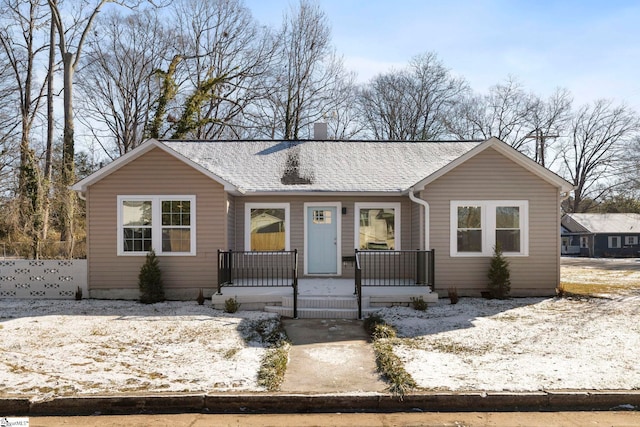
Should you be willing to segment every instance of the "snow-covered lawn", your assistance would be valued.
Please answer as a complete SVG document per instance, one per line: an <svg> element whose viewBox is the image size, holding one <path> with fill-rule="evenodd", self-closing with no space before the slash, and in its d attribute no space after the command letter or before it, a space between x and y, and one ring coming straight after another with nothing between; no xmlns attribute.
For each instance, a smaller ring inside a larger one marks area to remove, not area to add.
<svg viewBox="0 0 640 427"><path fill-rule="evenodd" d="M395 347L396 354L403 360L406 369L421 387L432 390L528 391L566 389L640 389L638 358L640 343L640 259L606 259L562 258L561 280L570 292L597 297L512 299L504 301L462 298L457 305L450 305L445 298L424 313L406 308L395 308L383 311L385 319L396 327L403 338Z"/></svg>
<svg viewBox="0 0 640 427"><path fill-rule="evenodd" d="M638 350L640 346L640 297L627 296L613 299L598 298L584 299L549 299L531 298L500 301L464 298L456 305L450 305L445 299L422 313L406 307L387 309L382 313L385 320L395 326L402 337L395 346L395 351L419 386L429 390L449 390L524 391L570 389L640 389L640 371L638 367Z"/></svg>
<svg viewBox="0 0 640 427"><path fill-rule="evenodd" d="M18 395L44 399L55 396L145 392L200 392L261 390L257 383L257 374L266 346L257 330L264 335L280 325L277 316L260 312L241 312L229 314L214 310L209 305L199 306L194 302L171 302L147 305L134 302L89 300L70 301L17 300L5 299L0 301L0 395Z"/></svg>
<svg viewBox="0 0 640 427"><path fill-rule="evenodd" d="M123 393L247 391L262 391L257 382L257 373L267 345L263 338L280 325L276 316L260 312L241 312L229 314L190 302L172 302L150 305L124 301L56 301L0 299L0 395L45 399L57 396ZM590 285L605 284L625 283L619 287L609 287L596 298L528 298L503 301L463 298L454 306L444 299L424 313L407 308L384 309L382 313L386 320L396 326L402 338L396 341L395 350L419 386L429 390L501 390L524 391L563 389L640 389L638 357L640 346L640 284L638 271L629 260L629 269L605 262L598 270L578 265L572 270L563 266L563 278Z"/></svg>

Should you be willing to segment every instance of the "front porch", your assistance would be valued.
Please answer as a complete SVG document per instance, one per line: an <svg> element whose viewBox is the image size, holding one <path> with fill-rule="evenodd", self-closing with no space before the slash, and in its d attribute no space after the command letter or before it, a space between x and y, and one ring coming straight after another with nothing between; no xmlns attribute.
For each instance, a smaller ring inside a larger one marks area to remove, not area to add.
<svg viewBox="0 0 640 427"><path fill-rule="evenodd" d="M362 318L384 307L410 304L413 298L421 298L428 303L435 303L439 297L433 290L433 251L356 251L354 259L356 272L355 277L310 277L298 278L297 263L297 251L267 252L219 252L219 284L217 293L212 296L212 303L216 309L224 309L226 299L235 298L242 309L274 312L286 317L299 318L342 318L353 319Z"/></svg>
<svg viewBox="0 0 640 427"><path fill-rule="evenodd" d="M358 305L357 296L354 292L354 280L337 278L306 278L298 280L297 318L358 318ZM225 301L230 298L235 298L241 305L241 309L260 310L277 313L286 317L294 317L293 294L291 287L237 286L223 286L221 294L214 294L211 301L216 309L223 309ZM406 286L389 286L363 287L362 298L362 311L363 317L383 307L410 304L412 299L421 297L428 303L435 303L438 299L437 293L431 291L429 286L406 285Z"/></svg>

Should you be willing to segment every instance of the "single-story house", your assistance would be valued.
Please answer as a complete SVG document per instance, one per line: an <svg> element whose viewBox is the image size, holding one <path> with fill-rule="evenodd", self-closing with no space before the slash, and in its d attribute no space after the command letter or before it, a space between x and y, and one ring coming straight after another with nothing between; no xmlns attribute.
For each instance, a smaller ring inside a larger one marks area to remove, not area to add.
<svg viewBox="0 0 640 427"><path fill-rule="evenodd" d="M556 229L560 219L560 201L573 189L569 183L494 137L485 141L441 142L303 140L299 141L239 141L150 140L71 187L86 201L88 287L91 298L139 298L137 277L146 254L152 247L159 257L167 297L193 300L201 288L207 297L226 287L250 279L257 289L269 278L258 278L266 269L272 272L286 264L283 257L272 257L273 253L295 253L296 281L317 280L314 292L319 295L341 280L350 283L349 292L353 296L356 277L376 275L386 278L376 289L391 287L406 251L419 275L409 284L427 284L439 293L455 287L459 295L479 296L487 287L487 273L495 244L499 242L510 263L513 296L553 295L560 280L560 237ZM387 254L365 268L379 268L366 274L363 265L375 255ZM237 271L240 262L254 264Z"/></svg>
<svg viewBox="0 0 640 427"><path fill-rule="evenodd" d="M577 255L591 257L640 257L640 214L632 213L572 213L563 215L561 222L561 232L562 246L561 251L563 255Z"/></svg>

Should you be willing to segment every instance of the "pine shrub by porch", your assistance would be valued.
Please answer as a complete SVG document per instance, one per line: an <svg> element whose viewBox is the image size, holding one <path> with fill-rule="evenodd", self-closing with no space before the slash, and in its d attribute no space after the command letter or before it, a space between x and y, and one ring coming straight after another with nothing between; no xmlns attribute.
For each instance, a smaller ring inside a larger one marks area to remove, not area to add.
<svg viewBox="0 0 640 427"><path fill-rule="evenodd" d="M420 297L411 297L411 303L414 309L420 311L426 311L428 307L426 302L422 296L418 296Z"/></svg>
<svg viewBox="0 0 640 427"><path fill-rule="evenodd" d="M239 310L240 306L240 304L237 300L236 298L230 298L226 300L225 299L224 308L224 312L227 313L235 313Z"/></svg>
<svg viewBox="0 0 640 427"><path fill-rule="evenodd" d="M165 301L165 295L161 275L161 271L159 267L159 261L153 249L147 254L145 262L141 268L139 275L139 288L141 293L140 302L148 304Z"/></svg>
<svg viewBox="0 0 640 427"><path fill-rule="evenodd" d="M509 297L511 285L509 263L504 257L499 243L494 248L494 254L491 260L488 275L489 282L488 287L492 297L500 299L505 299Z"/></svg>

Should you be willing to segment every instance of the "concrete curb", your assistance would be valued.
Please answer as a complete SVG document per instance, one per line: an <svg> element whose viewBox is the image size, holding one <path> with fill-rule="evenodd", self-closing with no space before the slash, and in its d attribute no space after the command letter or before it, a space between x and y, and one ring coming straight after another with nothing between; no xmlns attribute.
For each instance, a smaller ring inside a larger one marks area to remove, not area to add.
<svg viewBox="0 0 640 427"><path fill-rule="evenodd" d="M0 416L49 416L72 415L123 415L147 413L306 413L361 412L383 413L388 412L513 411L548 411L571 410L578 411L624 409L640 410L640 391L566 391L514 393L503 392L417 393L406 395L401 399L390 395L368 394L220 394L125 396L97 396L63 397L45 401L33 401L23 398L0 398Z"/></svg>

